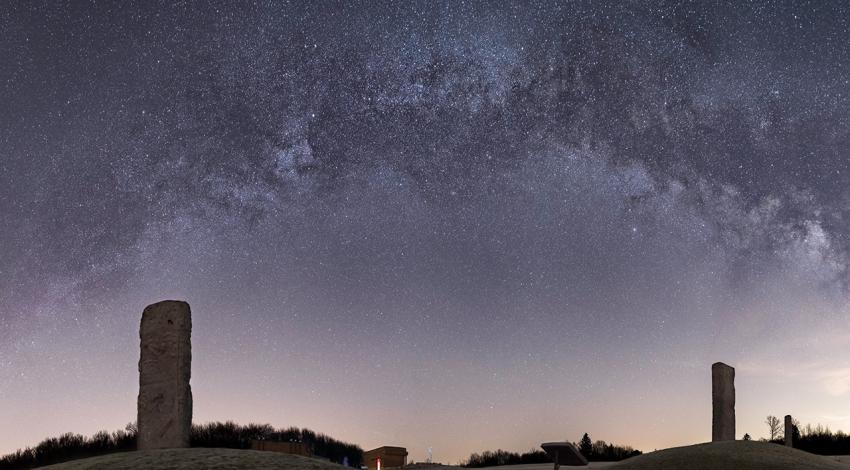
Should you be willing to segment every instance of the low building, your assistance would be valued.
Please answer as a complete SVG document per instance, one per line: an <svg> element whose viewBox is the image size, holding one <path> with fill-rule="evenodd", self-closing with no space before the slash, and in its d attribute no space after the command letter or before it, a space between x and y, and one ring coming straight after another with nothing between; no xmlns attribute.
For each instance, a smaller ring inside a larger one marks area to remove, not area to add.
<svg viewBox="0 0 850 470"><path fill-rule="evenodd" d="M390 468L400 468L405 466L408 453L404 447L383 446L378 448L367 451L363 453L363 464L370 470L382 470Z"/></svg>
<svg viewBox="0 0 850 470"><path fill-rule="evenodd" d="M260 440L252 440L251 445L252 450L268 451L282 453L299 455L311 457L312 455L311 449L307 445L302 442L284 442Z"/></svg>

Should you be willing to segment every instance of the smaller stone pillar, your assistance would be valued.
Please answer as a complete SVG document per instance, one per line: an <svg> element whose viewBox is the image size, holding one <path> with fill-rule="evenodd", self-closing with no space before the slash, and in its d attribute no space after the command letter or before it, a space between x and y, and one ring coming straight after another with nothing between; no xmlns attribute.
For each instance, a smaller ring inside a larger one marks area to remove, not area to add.
<svg viewBox="0 0 850 470"><path fill-rule="evenodd" d="M734 380L735 372L734 368L720 362L718 362L712 365L712 403L713 407L712 428L712 442L720 441L735 440L735 397Z"/></svg>
<svg viewBox="0 0 850 470"><path fill-rule="evenodd" d="M785 432L784 436L785 446L789 447L793 447L793 423L791 415L786 415L784 419L784 426Z"/></svg>

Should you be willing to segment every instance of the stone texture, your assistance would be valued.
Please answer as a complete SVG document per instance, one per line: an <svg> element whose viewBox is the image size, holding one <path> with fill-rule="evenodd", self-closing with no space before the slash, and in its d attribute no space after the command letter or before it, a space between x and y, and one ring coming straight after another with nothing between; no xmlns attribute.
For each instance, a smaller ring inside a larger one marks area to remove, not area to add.
<svg viewBox="0 0 850 470"><path fill-rule="evenodd" d="M793 421L791 415L786 415L784 418L784 434L785 446L793 447Z"/></svg>
<svg viewBox="0 0 850 470"><path fill-rule="evenodd" d="M553 461L555 470L558 470L560 465L571 466L585 466L589 464L585 458L575 446L568 442L552 442L540 444L542 448Z"/></svg>
<svg viewBox="0 0 850 470"><path fill-rule="evenodd" d="M735 392L734 383L735 369L723 363L719 362L712 365L712 400L713 408L712 431L712 442L718 441L735 440Z"/></svg>
<svg viewBox="0 0 850 470"><path fill-rule="evenodd" d="M138 450L189 447L192 418L192 397L190 385L191 369L191 314L189 304L181 301L163 301L144 308L140 328L141 350L139 365L138 428L137 446Z"/></svg>

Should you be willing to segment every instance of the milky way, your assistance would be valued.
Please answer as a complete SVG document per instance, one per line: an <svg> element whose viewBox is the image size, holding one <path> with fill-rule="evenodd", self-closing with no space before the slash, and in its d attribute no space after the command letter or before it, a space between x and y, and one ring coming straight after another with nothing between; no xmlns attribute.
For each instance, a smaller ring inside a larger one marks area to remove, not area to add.
<svg viewBox="0 0 850 470"><path fill-rule="evenodd" d="M193 308L195 422L230 419L309 427L364 446L404 445L418 461L433 446L435 459L451 463L483 449L525 450L547 440L578 439L582 434L648 449L709 440L710 363L720 360L738 367L738 432L762 436L767 413L850 429L850 303L850 189L850 6L843 2L510 2L105 3L19 2L0 10L0 214L0 453L61 433L117 429L135 418L139 317L145 305L166 298L186 299Z"/></svg>

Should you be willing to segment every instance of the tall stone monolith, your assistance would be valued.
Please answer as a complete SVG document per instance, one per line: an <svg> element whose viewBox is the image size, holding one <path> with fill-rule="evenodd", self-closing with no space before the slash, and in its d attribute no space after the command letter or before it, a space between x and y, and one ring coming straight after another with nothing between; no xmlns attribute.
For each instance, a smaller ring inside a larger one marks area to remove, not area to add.
<svg viewBox="0 0 850 470"><path fill-rule="evenodd" d="M786 415L784 419L784 440L785 446L793 447L793 421L791 415Z"/></svg>
<svg viewBox="0 0 850 470"><path fill-rule="evenodd" d="M734 368L720 362L718 362L712 365L712 400L713 408L712 431L712 442L718 441L735 440L735 397L734 380L735 372Z"/></svg>
<svg viewBox="0 0 850 470"><path fill-rule="evenodd" d="M137 446L138 450L189 447L192 418L192 397L190 385L191 369L191 312L187 302L167 300L150 305L144 309L140 328L141 352L139 364L138 427Z"/></svg>

